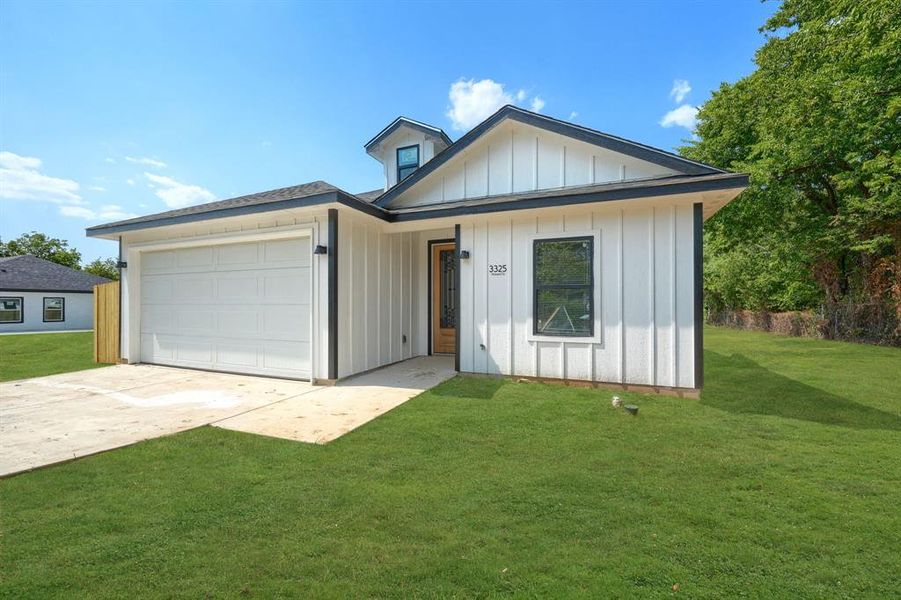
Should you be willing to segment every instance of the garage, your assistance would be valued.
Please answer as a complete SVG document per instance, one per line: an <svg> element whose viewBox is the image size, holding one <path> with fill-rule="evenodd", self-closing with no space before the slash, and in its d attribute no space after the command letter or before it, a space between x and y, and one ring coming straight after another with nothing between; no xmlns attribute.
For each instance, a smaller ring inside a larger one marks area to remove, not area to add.
<svg viewBox="0 0 901 600"><path fill-rule="evenodd" d="M311 257L310 236L254 242L191 247L141 252L140 303L140 328L141 362L219 371L304 379L311 378Z"/></svg>

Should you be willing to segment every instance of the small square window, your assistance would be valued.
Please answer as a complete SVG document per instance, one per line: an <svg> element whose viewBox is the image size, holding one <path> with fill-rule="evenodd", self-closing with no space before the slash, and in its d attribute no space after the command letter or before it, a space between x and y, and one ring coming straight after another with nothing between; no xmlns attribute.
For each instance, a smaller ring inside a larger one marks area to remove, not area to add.
<svg viewBox="0 0 901 600"><path fill-rule="evenodd" d="M534 241L533 258L534 303L533 308L533 334L547 336L590 337L594 335L594 288L593 253L594 237L575 237L573 238L539 239Z"/></svg>
<svg viewBox="0 0 901 600"><path fill-rule="evenodd" d="M397 183L399 183L418 169L419 165L419 145L397 148Z"/></svg>
<svg viewBox="0 0 901 600"><path fill-rule="evenodd" d="M43 300L43 322L63 322L65 319L64 309L65 305L65 300L61 297L45 297Z"/></svg>
<svg viewBox="0 0 901 600"><path fill-rule="evenodd" d="M0 297L0 323L12 324L23 322L23 308L22 310L23 301L23 297Z"/></svg>

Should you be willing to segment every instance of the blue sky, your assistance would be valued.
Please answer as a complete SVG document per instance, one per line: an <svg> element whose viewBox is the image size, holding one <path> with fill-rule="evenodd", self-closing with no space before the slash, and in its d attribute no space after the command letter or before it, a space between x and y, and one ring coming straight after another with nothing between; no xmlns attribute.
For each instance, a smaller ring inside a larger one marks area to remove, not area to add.
<svg viewBox="0 0 901 600"><path fill-rule="evenodd" d="M67 3L6 0L0 5L0 237L7 239L33 229L69 240L88 259L115 254L115 243L85 238L84 227L129 216L322 179L353 193L381 186L381 166L365 154L361 145L400 114L444 128L455 139L499 103L508 102L668 150L689 136L693 112L722 81L733 81L753 71L753 53L765 41L757 29L777 5L752 1L710 2L498 3L307 3L291 2Z"/></svg>

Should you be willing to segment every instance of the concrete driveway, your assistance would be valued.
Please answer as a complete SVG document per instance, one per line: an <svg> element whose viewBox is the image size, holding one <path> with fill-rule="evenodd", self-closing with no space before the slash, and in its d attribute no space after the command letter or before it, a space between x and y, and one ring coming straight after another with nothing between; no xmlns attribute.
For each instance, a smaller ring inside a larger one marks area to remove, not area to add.
<svg viewBox="0 0 901 600"><path fill-rule="evenodd" d="M150 365L123 365L10 382L0 383L0 477L205 425L312 443L326 443L369 421L454 375L453 360L446 357L419 357L351 378L333 387L315 387L309 383L261 377L214 373Z"/></svg>

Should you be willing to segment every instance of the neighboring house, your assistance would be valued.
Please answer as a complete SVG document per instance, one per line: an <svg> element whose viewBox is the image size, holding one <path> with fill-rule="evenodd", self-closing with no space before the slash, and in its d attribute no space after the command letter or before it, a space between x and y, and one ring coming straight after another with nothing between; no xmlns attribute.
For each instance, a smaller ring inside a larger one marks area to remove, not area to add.
<svg viewBox="0 0 901 600"><path fill-rule="evenodd" d="M93 330L93 286L110 281L105 278L89 274L30 255L0 258L0 333L73 330Z"/></svg>
<svg viewBox="0 0 901 600"><path fill-rule="evenodd" d="M747 187L748 176L727 172L660 150L507 105L454 143L441 129L399 117L364 146L384 166L385 188L355 195L320 181L88 228L88 236L118 240L123 269L121 349L126 360L316 380L334 380L415 356L436 353L454 354L459 371L693 389L702 386L702 223Z"/></svg>

